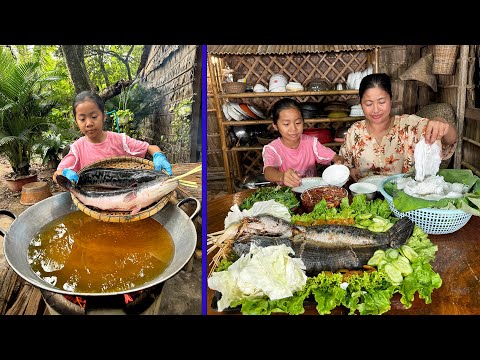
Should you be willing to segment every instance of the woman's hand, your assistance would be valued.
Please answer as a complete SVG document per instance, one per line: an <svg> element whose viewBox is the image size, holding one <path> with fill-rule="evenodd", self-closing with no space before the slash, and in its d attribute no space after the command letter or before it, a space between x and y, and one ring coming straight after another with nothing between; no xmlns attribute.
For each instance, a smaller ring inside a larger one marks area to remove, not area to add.
<svg viewBox="0 0 480 360"><path fill-rule="evenodd" d="M284 185L291 187L296 187L301 186L301 177L297 174L295 170L291 169L288 169L287 171L283 173L282 181Z"/></svg>
<svg viewBox="0 0 480 360"><path fill-rule="evenodd" d="M444 136L448 134L451 128L451 126L447 121L440 117L437 117L430 119L427 125L425 133L425 142L428 144L433 144L437 140L442 140Z"/></svg>
<svg viewBox="0 0 480 360"><path fill-rule="evenodd" d="M363 177L361 172L360 169L354 167L350 169L350 175L352 179L356 182L357 182Z"/></svg>

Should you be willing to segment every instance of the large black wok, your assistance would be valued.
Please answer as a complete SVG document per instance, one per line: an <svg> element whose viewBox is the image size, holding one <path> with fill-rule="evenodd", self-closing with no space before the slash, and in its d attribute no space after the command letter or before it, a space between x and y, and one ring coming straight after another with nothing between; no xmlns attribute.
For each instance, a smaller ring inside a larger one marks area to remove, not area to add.
<svg viewBox="0 0 480 360"><path fill-rule="evenodd" d="M193 254L197 241L197 234L192 219L200 212L200 202L194 198L186 198L180 201L176 206L169 202L157 213L151 217L157 221L165 227L172 237L175 247L173 259L167 268L156 278L140 286L127 290L119 292L93 293L77 293L57 288L38 277L32 270L27 259L28 249L30 242L38 231L44 226L56 219L78 209L73 203L70 193L64 192L41 201L33 205L20 214L12 223L9 229L4 235L4 254L7 261L14 271L25 280L37 287L56 293L80 296L108 296L133 292L152 287L170 278L183 268ZM195 211L190 217L178 207L187 201L195 201L197 205Z"/></svg>

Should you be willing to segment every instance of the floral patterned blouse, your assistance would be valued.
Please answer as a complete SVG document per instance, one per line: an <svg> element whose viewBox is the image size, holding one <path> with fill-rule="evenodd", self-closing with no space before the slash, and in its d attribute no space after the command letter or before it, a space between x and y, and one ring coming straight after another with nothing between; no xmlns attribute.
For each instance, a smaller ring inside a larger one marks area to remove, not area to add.
<svg viewBox="0 0 480 360"><path fill-rule="evenodd" d="M375 138L370 135L366 126L366 120L361 120L354 123L349 129L345 137L345 141L340 148L339 155L346 159L345 165L351 168L355 167L360 169L363 176L378 175L392 175L401 173L405 173L413 167L414 163L414 150L417 143L424 135L429 119L420 117L416 115L406 115L395 115L393 125L389 132L383 137L381 144L378 144ZM441 156L442 160L450 158L454 152L456 147L456 143L449 145L442 145L442 151Z"/></svg>

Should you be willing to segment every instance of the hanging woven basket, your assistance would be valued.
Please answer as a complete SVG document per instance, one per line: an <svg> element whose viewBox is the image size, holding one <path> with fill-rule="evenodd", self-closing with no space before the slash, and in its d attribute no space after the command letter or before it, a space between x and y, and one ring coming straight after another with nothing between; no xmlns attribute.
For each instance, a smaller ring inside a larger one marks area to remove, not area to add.
<svg viewBox="0 0 480 360"><path fill-rule="evenodd" d="M454 73L458 50L458 45L435 45L434 50L434 57L433 66L432 70L433 74L450 75Z"/></svg>

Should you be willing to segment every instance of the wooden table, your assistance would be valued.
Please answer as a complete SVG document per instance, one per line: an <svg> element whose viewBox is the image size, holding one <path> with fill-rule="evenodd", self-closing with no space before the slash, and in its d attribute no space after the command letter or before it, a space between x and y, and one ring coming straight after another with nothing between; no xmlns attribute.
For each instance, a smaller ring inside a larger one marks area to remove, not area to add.
<svg viewBox="0 0 480 360"><path fill-rule="evenodd" d="M188 181L192 181L196 183L197 187L191 187L180 184L175 191L179 197L183 198L188 197L194 197L201 202L202 200L202 170L181 179ZM172 164L172 171L174 176L178 176L186 173L192 170L198 166L202 165L201 161L196 163L184 163Z"/></svg>
<svg viewBox="0 0 480 360"><path fill-rule="evenodd" d="M442 286L438 289L434 289L431 295L432 300L430 304L425 304L424 300L419 298L417 293L411 307L407 309L401 304L399 293L393 296L391 302L391 309L383 315L480 315L480 309L480 217L473 216L465 226L454 233L442 235L429 235L429 239L438 247L435 260L432 264L433 269L442 277ZM250 190L228 195L209 201L207 210L209 234L224 229L224 220L231 206L235 204L239 204L255 190ZM229 311L218 312L211 306L214 295L214 291L207 289L207 314L212 315L219 315L241 313ZM318 315L314 304L305 306L305 315ZM331 314L348 314L348 309L337 307ZM210 263L213 254L209 254L208 263Z"/></svg>

